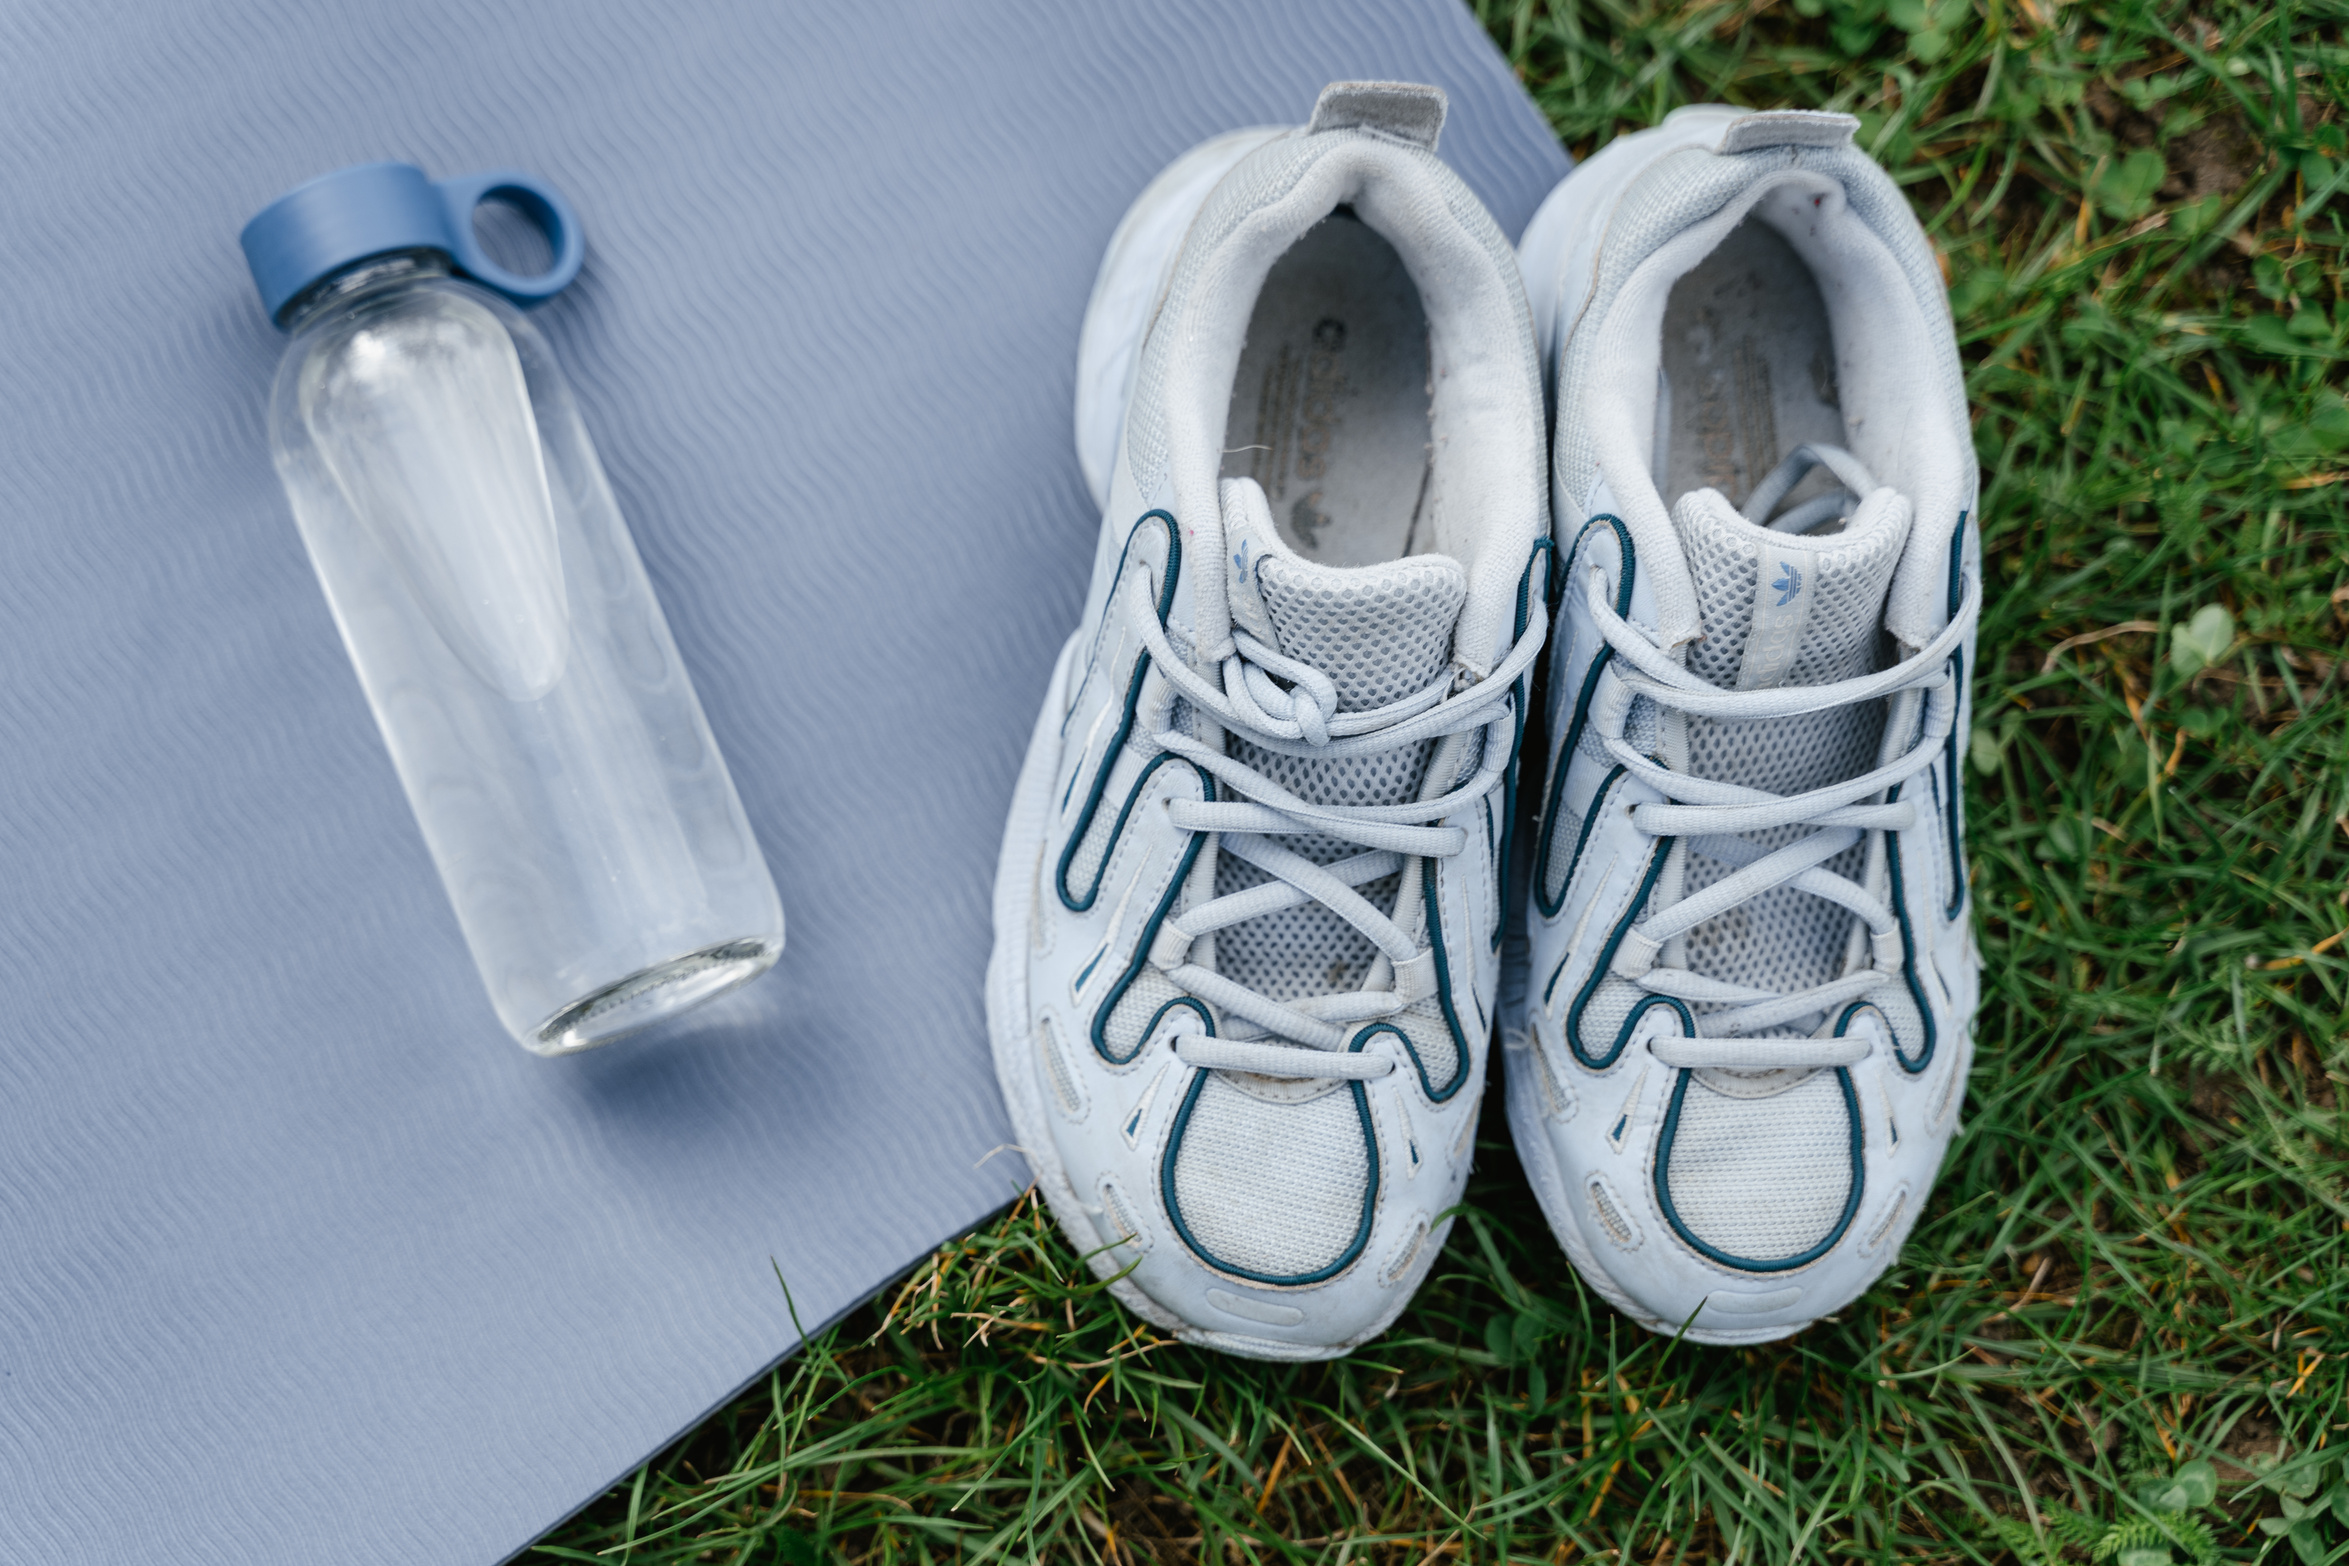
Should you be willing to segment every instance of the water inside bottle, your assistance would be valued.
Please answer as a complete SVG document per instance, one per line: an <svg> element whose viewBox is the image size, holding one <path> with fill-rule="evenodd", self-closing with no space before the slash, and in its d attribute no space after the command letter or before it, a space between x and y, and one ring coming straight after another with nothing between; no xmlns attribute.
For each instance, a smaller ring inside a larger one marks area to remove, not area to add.
<svg viewBox="0 0 2349 1566"><path fill-rule="evenodd" d="M360 314L341 350L316 356L307 364L299 402L307 430L357 516L397 566L441 637L471 672L513 701L533 701L547 694L564 675L570 644L569 610L543 453L522 367L506 329L488 309L454 291L422 290L394 296Z"/></svg>

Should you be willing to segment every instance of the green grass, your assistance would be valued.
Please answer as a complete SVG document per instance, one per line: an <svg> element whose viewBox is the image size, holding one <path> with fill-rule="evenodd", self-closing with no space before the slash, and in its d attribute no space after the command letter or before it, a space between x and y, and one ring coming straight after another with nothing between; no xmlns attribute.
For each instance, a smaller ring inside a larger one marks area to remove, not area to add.
<svg viewBox="0 0 2349 1566"><path fill-rule="evenodd" d="M2349 410L2343 399L2346 7L2032 0L1802 0L1724 4L1490 1L1483 20L1578 155L1689 100L1850 108L1948 259L1978 425L1989 580L1977 693L1971 844L1987 985L1969 1108L1934 1201L1900 1260L1860 1304L1784 1344L1738 1352L1670 1344L1628 1325L1578 1285L1524 1189L1492 1094L1466 1217L1421 1299L1387 1337L1336 1366L1268 1369L1166 1343L1103 1297L1031 1202L953 1246L556 1533L537 1558L636 1562L1790 1560L2321 1560L2349 1553L2344 1266L2349 1195L2339 1096L2349 1080L2349 706L2341 657L2349 589Z"/></svg>

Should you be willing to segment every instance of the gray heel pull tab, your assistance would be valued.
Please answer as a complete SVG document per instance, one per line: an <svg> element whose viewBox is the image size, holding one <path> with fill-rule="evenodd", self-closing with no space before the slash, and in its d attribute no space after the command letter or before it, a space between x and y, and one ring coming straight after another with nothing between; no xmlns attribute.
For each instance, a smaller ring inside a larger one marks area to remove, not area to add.
<svg viewBox="0 0 2349 1566"><path fill-rule="evenodd" d="M1842 147L1850 144L1861 122L1855 117L1844 113L1800 110L1775 110L1749 114L1729 123L1717 150L1722 153L1741 153L1782 146Z"/></svg>
<svg viewBox="0 0 2349 1566"><path fill-rule="evenodd" d="M1320 94L1306 133L1355 128L1382 133L1434 151L1447 113L1448 101L1442 90L1430 85L1396 82L1346 81L1330 83Z"/></svg>

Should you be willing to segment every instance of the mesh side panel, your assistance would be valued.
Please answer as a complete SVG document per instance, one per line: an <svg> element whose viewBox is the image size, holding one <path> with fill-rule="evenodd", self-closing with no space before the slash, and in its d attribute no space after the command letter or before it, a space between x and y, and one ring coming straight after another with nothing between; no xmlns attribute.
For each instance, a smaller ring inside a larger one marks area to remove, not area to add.
<svg viewBox="0 0 2349 1566"><path fill-rule="evenodd" d="M1146 1025L1161 1006L1185 993L1158 969L1145 965L1119 999L1103 1030L1112 1058L1120 1061L1130 1058L1143 1042Z"/></svg>
<svg viewBox="0 0 2349 1566"><path fill-rule="evenodd" d="M1057 1030L1051 1017L1047 1015L1039 1019L1037 1026L1038 1047L1047 1069L1056 1096L1063 1111L1073 1118L1081 1116L1085 1106L1085 1099L1063 1052Z"/></svg>
<svg viewBox="0 0 2349 1566"><path fill-rule="evenodd" d="M1695 775L1729 780L1781 794L1805 791L1868 771L1874 766L1885 716L1881 702L1761 722L1735 722L1692 717L1688 734L1690 769Z"/></svg>
<svg viewBox="0 0 2349 1566"><path fill-rule="evenodd" d="M1315 803L1339 805L1385 804L1416 797L1433 746L1415 746L1392 751L1328 760L1270 753L1243 742L1234 742L1230 752L1238 759L1294 793ZM1355 845L1345 845L1346 853L1360 851ZM1282 840L1297 851L1295 839Z"/></svg>
<svg viewBox="0 0 2349 1566"><path fill-rule="evenodd" d="M1882 621L1884 601L1907 539L1905 529L1877 528L1869 536L1883 542L1846 567L1837 555L1824 556L1819 591L1800 653L1789 667L1786 683L1797 685L1820 684L1868 672L1891 661L1882 657Z"/></svg>
<svg viewBox="0 0 2349 1566"><path fill-rule="evenodd" d="M1613 758L1607 750L1597 724L1592 724L1585 727L1578 745L1579 753L1602 765L1612 765ZM1562 765L1566 758L1561 758Z"/></svg>
<svg viewBox="0 0 2349 1566"><path fill-rule="evenodd" d="M1111 1228L1127 1241L1137 1242L1138 1248L1146 1253L1151 1247L1129 1197L1114 1178L1103 1178L1098 1188Z"/></svg>
<svg viewBox="0 0 2349 1566"><path fill-rule="evenodd" d="M1711 1247L1748 1261L1779 1261L1798 1255L1826 1239L1840 1216L1850 1190L1849 1118L1835 1074L1821 1070L1783 1093L1764 1099L1735 1099L1714 1092L1697 1079L1689 1080L1665 1177L1674 1208L1691 1233Z"/></svg>
<svg viewBox="0 0 2349 1566"><path fill-rule="evenodd" d="M1638 1238L1636 1230L1615 1199L1603 1178L1594 1176L1587 1185L1586 1192L1591 1208L1603 1231L1619 1246L1629 1247L1635 1244Z"/></svg>
<svg viewBox="0 0 2349 1566"><path fill-rule="evenodd" d="M1174 1153L1173 1181L1179 1214L1195 1243L1211 1260L1227 1267L1271 1277L1300 1277L1334 1265L1356 1237L1370 1180L1369 1152L1353 1092L1342 1089L1304 1103L1275 1104L1257 1100L1210 1072Z"/></svg>

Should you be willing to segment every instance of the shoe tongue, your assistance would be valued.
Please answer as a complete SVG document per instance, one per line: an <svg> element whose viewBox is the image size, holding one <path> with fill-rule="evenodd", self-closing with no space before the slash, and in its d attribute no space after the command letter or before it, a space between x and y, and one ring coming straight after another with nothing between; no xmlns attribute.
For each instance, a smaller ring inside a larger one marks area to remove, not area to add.
<svg viewBox="0 0 2349 1566"><path fill-rule="evenodd" d="M1333 567L1304 560L1280 544L1264 494L1252 479L1238 479L1223 485L1228 584L1234 625L1329 677L1337 691L1340 711L1363 711L1387 705L1427 686L1445 669L1467 588L1464 570L1447 555L1416 555L1371 566Z"/></svg>
<svg viewBox="0 0 2349 1566"><path fill-rule="evenodd" d="M1861 675L1879 666L1885 601L1910 528L1911 504L1892 490L1879 488L1862 500L1840 532L1815 538L1756 528L1710 488L1683 495L1671 515L1694 582L1705 635L1689 649L1688 668L1705 680L1732 690L1821 684ZM1688 715L1683 763L1691 775L1792 796L1860 775L1875 765L1883 730L1885 704L1871 701L1752 722ZM1693 972L1786 993L1826 982L1840 972L1853 917L1841 906L1784 886L1762 894L1688 933L1684 959ZM1692 894L1734 872L1735 861L1717 861L1706 847L1692 845L1684 889ZM1782 846L1807 829L1790 825L1744 835L1752 850L1764 852ZM1857 874L1859 850L1849 850L1829 867L1837 874Z"/></svg>
<svg viewBox="0 0 2349 1566"><path fill-rule="evenodd" d="M1705 636L1691 647L1688 668L1711 683L1734 690L1828 683L1868 672L1875 662L1887 594L1906 542L1912 511L1909 502L1889 487L1876 490L1860 503L1841 532L1823 537L1783 534L1758 528L1741 516L1718 491L1706 487L1683 495L1670 514L1696 587Z"/></svg>
<svg viewBox="0 0 2349 1566"><path fill-rule="evenodd" d="M1303 560L1280 542L1264 494L1252 479L1223 484L1226 582L1234 627L1330 678L1343 711L1373 710L1423 689L1440 676L1449 662L1455 627L1466 597L1466 574L1450 556L1420 555L1363 567L1330 567ZM1215 935L1218 968L1241 983L1282 1000L1331 993L1361 984L1377 956L1376 947L1331 909L1312 903L1233 924ZM1396 804L1416 799L1438 741L1350 757L1280 754L1233 735L1229 753L1282 788L1316 803L1347 806ZM1358 844L1331 836L1300 834L1270 841L1324 865L1362 851ZM1218 896L1243 891L1267 877L1228 854L1218 862L1215 885ZM1391 913L1399 882L1392 876L1356 888L1376 906Z"/></svg>

